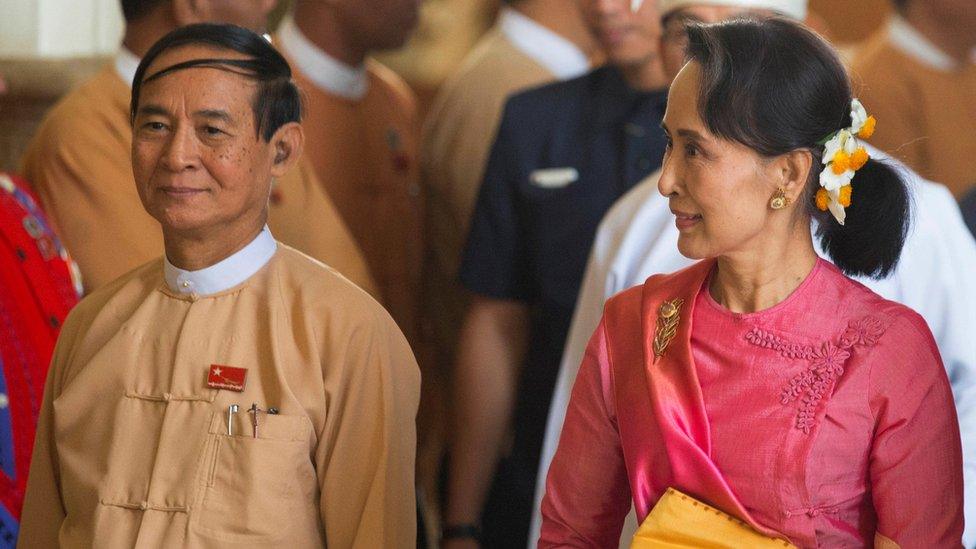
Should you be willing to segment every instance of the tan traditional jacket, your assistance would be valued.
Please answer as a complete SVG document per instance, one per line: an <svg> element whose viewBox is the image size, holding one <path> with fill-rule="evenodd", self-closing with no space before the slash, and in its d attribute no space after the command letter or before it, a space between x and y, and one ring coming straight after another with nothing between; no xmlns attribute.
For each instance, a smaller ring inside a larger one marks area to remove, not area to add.
<svg viewBox="0 0 976 549"><path fill-rule="evenodd" d="M869 113L878 118L877 129L869 142L903 161L925 178L946 185L959 200L976 185L976 66L976 62L939 66L923 60L926 56L899 44L912 38L900 38L906 32L914 32L902 21L894 20L868 40L853 61L851 69L855 95L859 97ZM924 48L916 36L913 47L917 50Z"/></svg>
<svg viewBox="0 0 976 549"><path fill-rule="evenodd" d="M414 548L416 523L414 489L415 416L419 397L419 372L406 341L388 314L370 297L329 268L281 244L269 262L244 283L208 296L178 295L164 282L162 260L153 261L91 294L70 315L61 333L45 391L20 533L20 547L257 547ZM212 364L248 369L243 392L208 387L208 376ZM252 403L263 409L277 408L278 414L259 413L256 433L248 410ZM240 405L238 414L227 413L232 404Z"/></svg>

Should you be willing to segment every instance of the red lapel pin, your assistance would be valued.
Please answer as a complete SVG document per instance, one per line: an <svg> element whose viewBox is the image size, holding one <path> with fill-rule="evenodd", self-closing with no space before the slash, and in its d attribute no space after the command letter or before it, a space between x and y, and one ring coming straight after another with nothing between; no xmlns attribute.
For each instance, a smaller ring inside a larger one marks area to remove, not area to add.
<svg viewBox="0 0 976 549"><path fill-rule="evenodd" d="M216 389L224 389L239 392L243 392L245 386L247 374L247 369L243 368L238 368L224 365L212 364L209 370L207 383L208 387Z"/></svg>

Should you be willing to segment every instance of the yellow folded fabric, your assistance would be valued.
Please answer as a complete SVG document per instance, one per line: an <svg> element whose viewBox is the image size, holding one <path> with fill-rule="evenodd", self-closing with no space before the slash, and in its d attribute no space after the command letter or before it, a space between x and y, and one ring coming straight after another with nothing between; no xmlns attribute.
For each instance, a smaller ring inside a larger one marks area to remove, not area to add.
<svg viewBox="0 0 976 549"><path fill-rule="evenodd" d="M630 549L677 549L681 548L710 549L727 549L747 547L753 549L778 548L796 548L784 539L771 538L757 532L740 520L670 487L660 499L640 526L631 543Z"/></svg>

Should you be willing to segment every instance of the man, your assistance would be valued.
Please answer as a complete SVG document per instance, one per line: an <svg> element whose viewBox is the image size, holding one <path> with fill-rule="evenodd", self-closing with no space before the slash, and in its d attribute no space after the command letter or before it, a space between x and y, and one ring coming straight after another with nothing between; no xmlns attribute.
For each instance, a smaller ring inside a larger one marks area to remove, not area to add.
<svg viewBox="0 0 976 549"><path fill-rule="evenodd" d="M976 246L963 223L956 204L943 186L927 182L905 169L914 190L913 222L897 269L885 280L859 279L880 295L911 307L924 317L937 340L953 388L963 441L968 525L975 523L976 458L973 437L976 433L976 340L971 335L976 318L976 285L971 274L976 271ZM674 271L692 263L677 251L678 233L667 201L657 191L658 174L654 174L615 204L602 222L596 237L560 369L559 378L552 405L539 474L543 479L556 448L570 393L586 344L599 322L606 299L627 288L641 283L651 274ZM682 28L684 21L716 22L739 15L779 13L802 19L806 9L806 1L768 0L667 0L660 2L665 30L662 41L662 53L668 73L673 77L684 63L684 44ZM632 514L622 540L629 541L635 527ZM976 531L969 527L964 540L972 547ZM881 157L880 151L872 150L872 156ZM537 503L544 494L537 489ZM539 526L538 510L533 525ZM879 128L886 121L878 119Z"/></svg>
<svg viewBox="0 0 976 549"><path fill-rule="evenodd" d="M599 219L614 201L659 165L666 144L660 125L666 98L657 50L660 26L653 2L632 14L628 0L587 0L581 3L584 16L610 63L579 78L520 93L507 101L485 171L461 268L462 285L474 295L459 338L455 380L457 413L452 445L445 534L457 538L474 537L480 524L485 547L516 547L526 544L537 464L550 396L585 260ZM510 429L512 433L511 450L504 451Z"/></svg>
<svg viewBox="0 0 976 549"><path fill-rule="evenodd" d="M132 96L133 164L140 200L162 229L166 254L89 295L70 315L61 334L47 382L23 516L21 547L89 546L288 547L412 547L416 540L413 478L416 411L419 387L417 368L405 339L379 304L332 269L274 240L265 224L272 179L292 169L302 151L301 100L287 63L261 36L236 26L201 24L175 30L150 49L136 71Z"/></svg>
<svg viewBox="0 0 976 549"><path fill-rule="evenodd" d="M179 26L197 22L216 21L233 23L257 30L262 29L275 0L121 0L127 28L116 60L59 102L46 117L23 158L23 172L34 188L70 253L79 264L87 293L161 254L164 247L158 225L143 211L134 185L129 154L131 132L127 118L129 89L140 58L157 39ZM367 290L373 291L373 282L361 255L328 195L323 193L309 165L303 162L277 180L272 197L269 223L279 239L332 266Z"/></svg>
<svg viewBox="0 0 976 549"><path fill-rule="evenodd" d="M415 0L340 0L334 1L296 0L293 17L284 20L278 38L283 52L296 70L296 80L307 95L307 157L361 250L379 289L379 297L412 343L416 345L417 315L422 255L421 214L422 197L418 179L417 152L419 129L414 96L403 81L384 66L367 59L368 53L402 46L417 22L419 2Z"/></svg>
<svg viewBox="0 0 976 549"><path fill-rule="evenodd" d="M876 32L858 52L852 64L852 71L862 103L881 121L873 140L876 145L907 164L925 178L944 183L959 200L976 184L976 92L976 10L969 0L894 0L896 10L886 25Z"/></svg>
<svg viewBox="0 0 976 549"><path fill-rule="evenodd" d="M465 59L461 67L442 87L427 118L422 149L422 176L427 191L425 233L428 244L423 279L423 297L425 340L432 342L433 376L425 375L425 396L435 407L446 408L442 395L448 386L447 373L455 352L458 330L464 316L464 297L457 281L458 263L487 158L505 101L513 92L556 80L575 78L586 72L595 49L594 41L575 2L569 4L564 0L507 0L496 24ZM436 447L430 459L436 462L440 453ZM441 412L437 417L438 425L447 419Z"/></svg>
<svg viewBox="0 0 976 549"><path fill-rule="evenodd" d="M43 386L58 332L68 312L77 302L80 290L72 263L34 200L27 191L26 183L0 171L0 548L12 548L16 543L22 506Z"/></svg>

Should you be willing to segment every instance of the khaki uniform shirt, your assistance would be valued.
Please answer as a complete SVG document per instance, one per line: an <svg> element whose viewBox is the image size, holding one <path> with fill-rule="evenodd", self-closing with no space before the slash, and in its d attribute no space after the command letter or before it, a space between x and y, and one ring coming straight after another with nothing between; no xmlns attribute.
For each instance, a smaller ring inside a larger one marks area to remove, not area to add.
<svg viewBox="0 0 976 549"><path fill-rule="evenodd" d="M419 396L418 369L406 341L386 312L371 298L329 268L288 247L282 245L262 269L238 286L207 296L175 294L164 282L162 260L155 260L90 295L74 309L63 327L47 382L22 519L20 547L259 547L414 548L416 531L414 488L415 417ZM248 369L244 392L210 388L207 381L211 364ZM278 415L260 414L256 433L247 407L278 408ZM240 404L228 435L228 405Z"/></svg>
<svg viewBox="0 0 976 549"><path fill-rule="evenodd" d="M869 142L903 161L925 178L945 184L958 200L976 185L976 63L969 63L947 70L928 65L894 45L888 27L884 27L868 40L852 62L852 76L855 96L860 98L868 113L877 117L877 129Z"/></svg>
<svg viewBox="0 0 976 549"><path fill-rule="evenodd" d="M162 235L158 224L143 208L134 183L131 162L131 128L129 122L130 89L110 64L93 78L62 99L47 116L28 148L23 161L23 174L33 186L69 252L80 267L85 288L88 293L163 253ZM333 267L363 288L373 292L374 285L360 251L309 167L300 165L275 183L269 213L269 226L282 241Z"/></svg>
<svg viewBox="0 0 976 549"><path fill-rule="evenodd" d="M378 285L380 299L412 343L416 343L417 314L423 243L421 231L422 197L418 178L417 153L419 131L413 94L399 77L378 63L367 61L368 89L361 99L348 99L322 90L296 68L294 77L306 94L306 156L362 251L372 274Z"/></svg>
<svg viewBox="0 0 976 549"><path fill-rule="evenodd" d="M487 35L465 61L459 72L445 83L433 105L424 132L422 155L423 178L427 191L426 234L428 245L428 260L425 264L423 297L426 324L431 331L429 339L437 344L437 363L447 366L451 361L464 311L463 295L458 286L458 267L487 158L495 136L505 101L514 92L555 80L555 75L513 45L499 30L495 29Z"/></svg>

